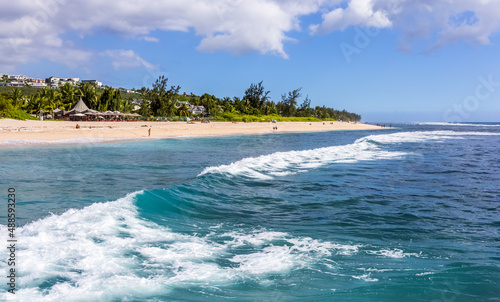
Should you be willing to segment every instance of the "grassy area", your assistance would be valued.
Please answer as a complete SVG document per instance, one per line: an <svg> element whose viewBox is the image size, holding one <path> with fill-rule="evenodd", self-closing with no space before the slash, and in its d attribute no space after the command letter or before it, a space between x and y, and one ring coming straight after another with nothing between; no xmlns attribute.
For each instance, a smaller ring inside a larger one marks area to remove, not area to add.
<svg viewBox="0 0 500 302"><path fill-rule="evenodd" d="M277 115L262 115L258 116L250 115L244 115L228 113L215 117L217 121L225 121L248 122L266 122L275 120L279 122L319 122L322 120L312 117L284 117Z"/></svg>
<svg viewBox="0 0 500 302"><path fill-rule="evenodd" d="M6 110L1 112L0 113L0 117L15 119L20 120L38 120L38 118L34 117L31 115L27 113L22 110Z"/></svg>

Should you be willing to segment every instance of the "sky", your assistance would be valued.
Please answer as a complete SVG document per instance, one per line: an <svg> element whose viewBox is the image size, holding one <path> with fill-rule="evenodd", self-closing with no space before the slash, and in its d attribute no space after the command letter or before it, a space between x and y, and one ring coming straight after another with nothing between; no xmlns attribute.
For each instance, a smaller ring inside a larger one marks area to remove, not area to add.
<svg viewBox="0 0 500 302"><path fill-rule="evenodd" d="M169 85L181 86L181 92L200 94L207 93L220 97L242 96L251 83L262 82L274 102L280 101L283 93L302 87L302 100L308 95L312 106L326 106L361 114L363 121L412 122L416 121L453 122L492 122L500 120L500 0L181 0L125 0L121 1L17 0L2 3L0 17L0 74L21 74L38 78L54 76L95 79L114 87L133 88L150 87L161 74L167 76Z"/></svg>

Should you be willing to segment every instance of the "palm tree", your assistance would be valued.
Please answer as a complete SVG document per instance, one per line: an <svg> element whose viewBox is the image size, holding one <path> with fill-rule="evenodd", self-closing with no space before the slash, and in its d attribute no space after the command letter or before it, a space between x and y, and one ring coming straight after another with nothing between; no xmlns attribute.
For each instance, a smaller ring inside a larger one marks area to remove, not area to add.
<svg viewBox="0 0 500 302"><path fill-rule="evenodd" d="M64 109L64 104L61 99L61 93L55 89L45 88L42 93L42 94L45 99L45 108L49 110L50 113L53 117L53 112L56 108L63 109Z"/></svg>
<svg viewBox="0 0 500 302"><path fill-rule="evenodd" d="M63 103L61 101L61 94L58 90L49 88L50 87L47 87L42 90L41 94L46 100L47 107L50 109L50 113L53 114L53 110L59 107L63 107Z"/></svg>
<svg viewBox="0 0 500 302"><path fill-rule="evenodd" d="M234 101L236 109L242 114L246 114L250 113L251 108L251 103L249 99L241 99L237 97L234 97Z"/></svg>
<svg viewBox="0 0 500 302"><path fill-rule="evenodd" d="M190 115L190 112L188 111L188 107L186 103L182 103L179 108L178 111L179 109L179 116L184 116L182 115L186 116L186 117Z"/></svg>
<svg viewBox="0 0 500 302"><path fill-rule="evenodd" d="M19 88L15 88L12 92L9 97L11 100L13 105L16 110L21 107L23 106L24 100L23 94Z"/></svg>
<svg viewBox="0 0 500 302"><path fill-rule="evenodd" d="M83 102L90 108L93 109L97 109L98 107L98 102L97 95L95 89L95 88L92 84L88 83L82 83L77 90L77 96L82 98Z"/></svg>
<svg viewBox="0 0 500 302"><path fill-rule="evenodd" d="M47 103L46 98L40 94L35 94L37 95L32 96L28 104L27 103L27 108L30 112L31 113L35 112L35 114L40 115L44 109L46 109L50 108Z"/></svg>
<svg viewBox="0 0 500 302"><path fill-rule="evenodd" d="M120 102L120 111L124 113L128 113L132 111L134 107L134 104L128 100L124 99Z"/></svg>
<svg viewBox="0 0 500 302"><path fill-rule="evenodd" d="M264 104L262 111L265 115L268 115L277 114L277 109L275 103L271 101L266 101Z"/></svg>
<svg viewBox="0 0 500 302"><path fill-rule="evenodd" d="M76 104L78 100L77 97L74 87L70 83L66 83L65 85L60 88L61 94L61 98L64 104L64 107L69 110L70 109Z"/></svg>

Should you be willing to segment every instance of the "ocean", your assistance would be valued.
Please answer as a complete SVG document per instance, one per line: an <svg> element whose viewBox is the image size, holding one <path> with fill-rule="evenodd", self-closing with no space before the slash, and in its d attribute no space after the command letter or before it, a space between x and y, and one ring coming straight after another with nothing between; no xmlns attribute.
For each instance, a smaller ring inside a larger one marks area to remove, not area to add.
<svg viewBox="0 0 500 302"><path fill-rule="evenodd" d="M500 124L408 123L371 131L338 131L315 133L282 133L227 137L186 138L133 142L99 143L73 141L66 145L35 146L0 150L0 185L2 201L0 236L8 248L7 199L10 188L16 191L15 294L9 293L9 248L0 249L0 300L14 301L500 301Z"/></svg>

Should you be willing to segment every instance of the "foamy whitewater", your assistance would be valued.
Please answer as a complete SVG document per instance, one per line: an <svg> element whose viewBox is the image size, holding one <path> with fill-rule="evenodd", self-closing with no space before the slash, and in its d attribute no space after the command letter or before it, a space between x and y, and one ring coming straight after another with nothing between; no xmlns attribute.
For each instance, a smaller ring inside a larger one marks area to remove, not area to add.
<svg viewBox="0 0 500 302"><path fill-rule="evenodd" d="M407 124L384 130L177 139L85 145L37 146L1 150L1 189L15 188L19 226L16 230L16 295L7 292L8 250L0 250L0 267L4 277L0 300L13 301L386 301L494 301L500 294L499 192L500 174L500 129L491 125ZM0 230L6 245L8 232L4 210Z"/></svg>

